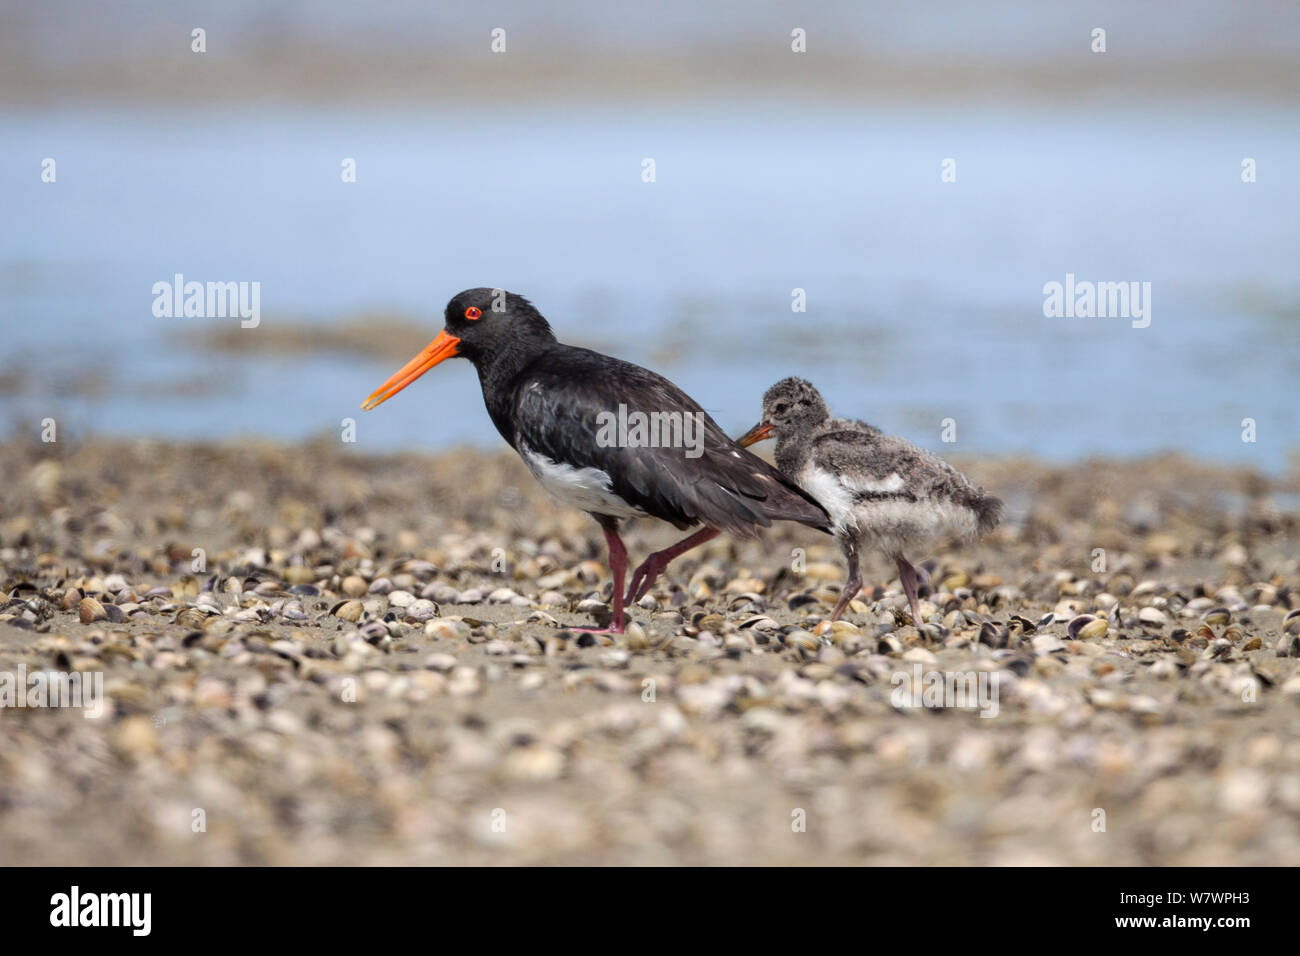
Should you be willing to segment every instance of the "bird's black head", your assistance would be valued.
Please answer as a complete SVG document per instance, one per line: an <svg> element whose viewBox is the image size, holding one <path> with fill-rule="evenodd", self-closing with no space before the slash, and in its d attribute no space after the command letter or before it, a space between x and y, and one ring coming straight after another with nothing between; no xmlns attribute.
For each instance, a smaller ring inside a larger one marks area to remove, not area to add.
<svg viewBox="0 0 1300 956"><path fill-rule="evenodd" d="M548 322L523 296L500 289L476 288L463 291L452 298L445 309L445 332L458 339L457 354L476 363L491 358L502 347L530 341L551 342L555 340Z"/></svg>
<svg viewBox="0 0 1300 956"><path fill-rule="evenodd" d="M388 399L439 363L451 357L465 357L481 369L501 353L523 354L556 341L548 323L525 297L500 289L476 288L463 291L452 298L445 309L445 330L365 401L361 407L366 411Z"/></svg>
<svg viewBox="0 0 1300 956"><path fill-rule="evenodd" d="M761 421L740 439L739 442L743 447L774 436L779 440L784 436L791 436L806 433L827 420L830 413L821 395L811 383L801 378L789 377L775 384L763 396Z"/></svg>

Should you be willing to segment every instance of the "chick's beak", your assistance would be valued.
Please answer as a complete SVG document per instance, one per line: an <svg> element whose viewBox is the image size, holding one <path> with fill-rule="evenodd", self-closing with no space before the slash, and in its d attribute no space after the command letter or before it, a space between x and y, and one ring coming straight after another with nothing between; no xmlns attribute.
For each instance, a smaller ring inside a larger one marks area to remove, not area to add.
<svg viewBox="0 0 1300 956"><path fill-rule="evenodd" d="M771 437L772 425L759 422L736 441L743 447L748 447L753 444Z"/></svg>
<svg viewBox="0 0 1300 956"><path fill-rule="evenodd" d="M444 330L427 346L366 399L361 406L362 410L370 410L390 398L426 372L444 360L459 355L460 339L449 334Z"/></svg>

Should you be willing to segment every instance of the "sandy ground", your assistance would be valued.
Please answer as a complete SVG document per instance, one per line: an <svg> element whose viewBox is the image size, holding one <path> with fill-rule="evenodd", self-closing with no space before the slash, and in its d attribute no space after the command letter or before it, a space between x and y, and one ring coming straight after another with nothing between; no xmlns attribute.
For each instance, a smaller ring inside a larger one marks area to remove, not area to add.
<svg viewBox="0 0 1300 956"><path fill-rule="evenodd" d="M1300 612L1299 483L1171 459L1050 467L1023 461L955 462L1008 501L1007 523L975 547L927 556L932 585L920 630L910 620L891 566L873 556L847 624L824 625L844 571L833 541L803 527L779 526L754 543L724 538L676 562L626 636L598 639L561 630L608 613L603 546L594 521L550 504L509 452L367 457L331 444L211 446L105 442L0 445L0 676L49 671L104 677L101 716L73 707L0 708L0 860L6 863L679 864L1300 864ZM948 695L914 708L899 696L957 675L986 676L977 702ZM676 538L674 529L644 521L626 535L633 561Z"/></svg>

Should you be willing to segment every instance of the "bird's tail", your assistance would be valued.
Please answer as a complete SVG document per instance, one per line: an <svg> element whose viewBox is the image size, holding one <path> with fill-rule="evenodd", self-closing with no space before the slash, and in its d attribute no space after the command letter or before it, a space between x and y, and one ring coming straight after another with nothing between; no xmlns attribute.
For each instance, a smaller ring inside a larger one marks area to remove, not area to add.
<svg viewBox="0 0 1300 956"><path fill-rule="evenodd" d="M764 512L770 519L795 521L828 533L833 533L831 519L824 507L800 487L782 477L782 488L764 503Z"/></svg>
<svg viewBox="0 0 1300 956"><path fill-rule="evenodd" d="M971 506L976 513L978 534L983 535L994 529L1001 521L1003 514L1004 506L1001 499L985 493L981 487L971 499Z"/></svg>
<svg viewBox="0 0 1300 956"><path fill-rule="evenodd" d="M718 462L721 467L730 471L734 481L727 487L715 482L705 482L697 486L697 493L712 492L714 500L708 514L700 515L711 524L730 533L745 537L756 537L761 528L770 526L773 521L794 521L832 534L832 521L827 511L817 500L771 465L746 450L737 447L735 456L719 457Z"/></svg>

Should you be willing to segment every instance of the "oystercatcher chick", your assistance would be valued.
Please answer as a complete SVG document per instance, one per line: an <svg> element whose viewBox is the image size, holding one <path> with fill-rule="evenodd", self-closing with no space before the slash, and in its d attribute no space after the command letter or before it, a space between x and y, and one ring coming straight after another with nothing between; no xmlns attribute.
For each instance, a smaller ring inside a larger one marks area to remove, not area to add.
<svg viewBox="0 0 1300 956"><path fill-rule="evenodd" d="M771 465L739 446L682 390L658 374L624 361L557 341L546 319L523 296L480 287L457 294L446 306L444 331L364 402L361 409L372 409L451 356L467 358L477 369L488 414L501 435L519 454L534 477L560 501L592 514L604 532L613 579L611 627L591 630L622 633L626 624L624 605L643 598L672 559L724 532L752 538L776 520L792 520L829 532L831 522L824 507ZM650 555L635 571L625 594L626 551L618 531L622 520L646 516L662 519L681 529L704 526L675 545Z"/></svg>
<svg viewBox="0 0 1300 956"><path fill-rule="evenodd" d="M887 435L863 422L832 417L820 393L807 380L792 377L782 380L765 392L760 423L738 440L745 447L772 436L776 438L775 460L780 471L818 499L832 516L834 533L849 563L845 588L829 620L837 620L861 586L860 551L876 547L895 561L915 625L921 625L916 570L903 554L920 550L949 535L970 541L994 528L1001 518L1002 504L941 459L901 438Z"/></svg>

